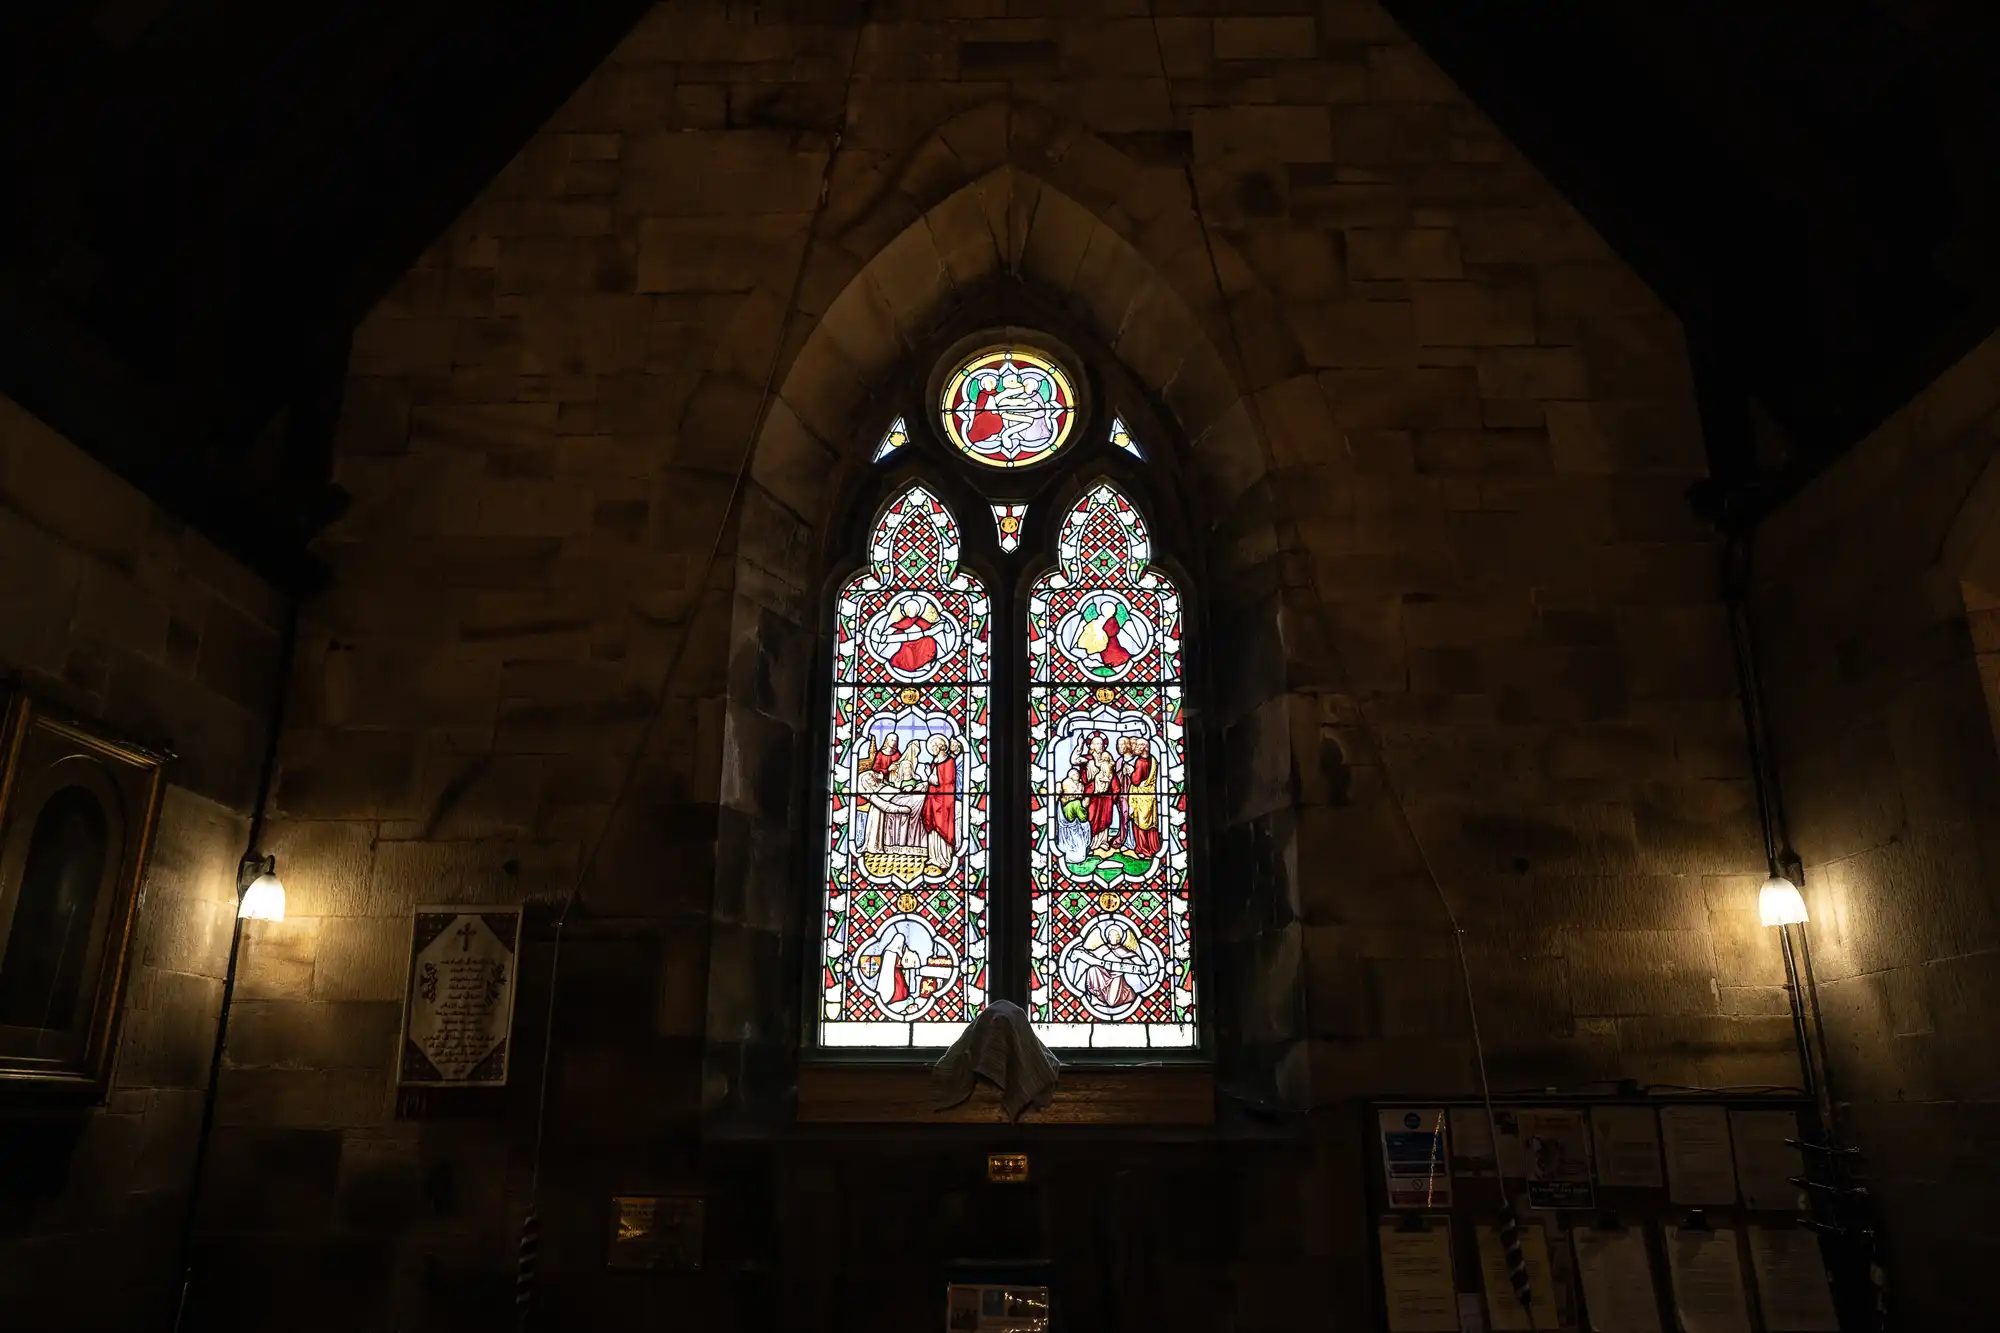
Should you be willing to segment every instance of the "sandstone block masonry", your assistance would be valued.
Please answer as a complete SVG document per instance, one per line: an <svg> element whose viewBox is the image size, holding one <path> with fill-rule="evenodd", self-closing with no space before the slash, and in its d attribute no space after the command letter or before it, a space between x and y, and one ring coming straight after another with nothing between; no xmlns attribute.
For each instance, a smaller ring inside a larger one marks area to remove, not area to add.
<svg viewBox="0 0 2000 1333"><path fill-rule="evenodd" d="M1984 1149L2000 1121L1990 1050L1995 954L2000 945L1992 866L2000 809L1994 619L2000 576L2000 377L2000 339L1989 338L1774 515L1758 535L1756 600L1795 843L1805 862L1813 946L1829 1040L1830 1081L1845 1133L1868 1153L1872 1195L1888 1216L1885 1231L1899 1311L1916 1326L1939 1327L1979 1317L1962 1276L1994 1261L2000 1234L1971 1204L1996 1173Z"/></svg>
<svg viewBox="0 0 2000 1333"><path fill-rule="evenodd" d="M495 1291L520 1200L520 1121L399 1121L388 1094L396 932L415 902L553 899L610 821L585 908L603 934L564 984L547 1199L549 1301L576 1314L612 1296L598 1267L602 1198L640 1184L713 1189L708 1273L646 1289L728 1324L805 1327L845 1290L897 1288L898 1255L928 1255L928 1201L841 1186L868 1177L866 1153L791 1173L773 1156L700 1147L703 1105L785 1116L813 816L798 807L831 500L880 434L883 380L955 307L1013 285L1059 310L1142 387L1208 519L1198 552L1216 607L1216 892L1256 911L1219 912L1224 1034L1259 1053L1257 1089L1317 1125L1302 1157L1202 1148L1189 1169L1243 1181L1242 1216L1298 1218L1296 1228L1225 1227L1201 1253L1139 1246L1130 1289L1255 1292L1237 1327L1293 1326L1304 1310L1367 1302L1351 1099L1472 1085L1462 1003L1426 856L1463 918L1498 1085L1786 1083L1794 1078L1776 954L1753 920L1760 851L1715 587L1716 549L1680 497L1704 466L1680 329L1655 298L1372 2L1242 5L882 6L865 26L705 2L659 5L356 331L336 472L357 502L321 546L335 580L310 610L285 745L276 837L307 864L298 919L260 948L246 980L270 1039L237 1052L224 1091L241 1253L365 1270L363 1317L443 1328ZM618 774L657 710L631 801L610 817ZM1134 1216L1185 1216L1164 1182L1133 1197ZM884 1244L837 1255L811 1239L873 1227ZM820 230L807 234L835 130L843 131ZM1158 1302L1162 1327L1196 1326L1193 1298ZM754 442L742 507L725 507ZM755 434L766 377L781 391ZM783 1271L778 1290L734 1276Z"/></svg>
<svg viewBox="0 0 2000 1333"><path fill-rule="evenodd" d="M236 865L243 848L276 677L282 601L277 593L11 401L0 397L0 670L64 709L100 721L115 733L176 752L134 930L120 1036L109 1095L103 1106L54 1114L9 1096L0 1130L0 1305L21 1328L126 1328L164 1321L177 1287L177 1247L234 910Z"/></svg>

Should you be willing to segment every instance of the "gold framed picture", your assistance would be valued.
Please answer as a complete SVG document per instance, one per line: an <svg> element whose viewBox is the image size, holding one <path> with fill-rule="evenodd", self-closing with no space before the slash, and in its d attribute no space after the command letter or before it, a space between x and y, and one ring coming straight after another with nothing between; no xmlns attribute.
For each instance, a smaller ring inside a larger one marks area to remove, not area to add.
<svg viewBox="0 0 2000 1333"><path fill-rule="evenodd" d="M26 693L0 691L0 1088L37 1086L100 1094L106 1085L124 984L134 911L163 795L165 754L109 738L101 729L51 713Z"/></svg>

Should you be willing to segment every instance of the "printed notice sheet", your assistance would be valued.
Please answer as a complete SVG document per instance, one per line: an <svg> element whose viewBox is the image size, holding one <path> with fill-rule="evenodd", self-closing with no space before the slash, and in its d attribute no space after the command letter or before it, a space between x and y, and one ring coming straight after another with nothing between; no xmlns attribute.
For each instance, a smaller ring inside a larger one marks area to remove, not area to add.
<svg viewBox="0 0 2000 1333"><path fill-rule="evenodd" d="M1530 1285L1531 1309L1524 1310L1513 1290L1498 1226L1480 1226L1476 1234L1490 1327L1498 1333L1525 1332L1529 1330L1554 1330L1560 1327L1546 1234L1540 1225L1524 1224L1519 1228Z"/></svg>
<svg viewBox="0 0 2000 1333"><path fill-rule="evenodd" d="M1379 1128L1389 1206L1393 1208L1449 1208L1452 1202L1447 1139L1447 1114L1442 1108L1398 1108L1379 1111Z"/></svg>
<svg viewBox="0 0 2000 1333"><path fill-rule="evenodd" d="M1576 1227L1571 1232L1590 1333L1663 1333L1644 1230L1629 1227L1616 1230Z"/></svg>
<svg viewBox="0 0 2000 1333"><path fill-rule="evenodd" d="M1393 1333L1460 1333L1452 1272L1450 1231L1447 1217L1426 1218L1422 1229L1405 1229L1394 1220L1380 1223L1378 1233L1388 1329Z"/></svg>
<svg viewBox="0 0 2000 1333"><path fill-rule="evenodd" d="M1777 1229L1752 1226L1748 1231L1753 1267L1766 1333L1838 1333L1839 1327L1817 1237L1805 1229Z"/></svg>
<svg viewBox="0 0 2000 1333"><path fill-rule="evenodd" d="M1559 1109L1524 1109L1518 1113L1528 1195L1531 1207L1539 1209L1589 1208L1594 1206L1590 1136L1584 1111Z"/></svg>
<svg viewBox="0 0 2000 1333"><path fill-rule="evenodd" d="M1736 1203L1736 1185L1730 1141L1728 1112L1720 1106L1664 1106L1659 1112L1670 1198L1673 1203L1697 1206L1724 1206Z"/></svg>
<svg viewBox="0 0 2000 1333"><path fill-rule="evenodd" d="M1598 1184L1607 1187L1659 1188L1662 1184L1658 1120L1654 1108L1641 1106L1598 1106L1590 1112Z"/></svg>
<svg viewBox="0 0 2000 1333"><path fill-rule="evenodd" d="M1790 1183L1791 1177L1803 1177L1804 1169L1800 1152L1785 1141L1798 1139L1798 1119L1793 1111L1730 1110L1729 1114L1737 1178L1744 1205L1750 1209L1795 1211L1805 1206L1799 1187Z"/></svg>
<svg viewBox="0 0 2000 1333"><path fill-rule="evenodd" d="M1671 1280L1681 1333L1752 1333L1734 1230L1723 1227L1712 1231L1668 1226L1666 1234Z"/></svg>

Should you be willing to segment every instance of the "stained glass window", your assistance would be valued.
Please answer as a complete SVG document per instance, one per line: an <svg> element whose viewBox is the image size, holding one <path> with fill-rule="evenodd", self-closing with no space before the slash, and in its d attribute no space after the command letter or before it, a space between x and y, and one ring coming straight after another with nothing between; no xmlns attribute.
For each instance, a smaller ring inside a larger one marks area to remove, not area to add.
<svg viewBox="0 0 2000 1333"><path fill-rule="evenodd" d="M1067 1051L1192 1054L1201 1045L1191 904L1200 870L1190 859L1183 590L1154 558L1154 536L1133 494L1102 478L1037 522L1035 548L1024 545L1030 491L1046 497L1073 471L1103 461L1102 444L1070 448L1073 433L1148 461L1155 441L1140 442L1119 414L1086 412L1070 362L996 332L948 367L935 408L943 440L913 438L907 403L873 449L880 489L863 565L836 592L830 689L816 1046L935 1057L995 997L1024 1002L1043 1041ZM973 532L974 553L961 552L962 528L983 505L991 514L998 557ZM1054 568L1005 573L1039 546L1050 530ZM989 932L997 926L1006 956L990 956ZM995 655L1005 693L993 693ZM1150 467L1131 484L1152 487Z"/></svg>
<svg viewBox="0 0 2000 1333"><path fill-rule="evenodd" d="M1019 548L1023 523L1027 508L1026 504L1012 504L996 503L991 505L996 525L998 545L1003 553L1012 553Z"/></svg>
<svg viewBox="0 0 2000 1333"><path fill-rule="evenodd" d="M1136 440L1132 435L1122 419L1114 418L1110 430L1109 438L1113 445L1125 451L1135 458L1144 461L1145 455Z"/></svg>
<svg viewBox="0 0 2000 1333"><path fill-rule="evenodd" d="M1191 1047L1196 1041L1196 1000L1190 926L1182 667L1183 612L1178 590L1151 562L1151 543L1143 516L1116 487L1101 482L1064 515L1057 536L1057 567L1034 583L1028 602L1026 651L1030 667L1029 697L1031 866L1030 1015L1044 1041L1054 1047Z"/></svg>
<svg viewBox="0 0 2000 1333"><path fill-rule="evenodd" d="M905 419L899 416L890 427L878 445L870 461L878 463L908 443L909 438Z"/></svg>
<svg viewBox="0 0 2000 1333"><path fill-rule="evenodd" d="M1050 356L1024 347L1000 345L984 348L964 360L947 379L940 404L940 418L951 445L979 463L1005 468L1022 467L1048 457L1063 445L1075 421L1076 398L1067 374Z"/></svg>
<svg viewBox="0 0 2000 1333"><path fill-rule="evenodd" d="M868 565L842 588L836 607L819 1037L825 1046L930 1047L947 1046L985 1003L987 983L988 820L990 608L985 587L959 568L959 528L944 504L920 484L905 491L885 510L870 539Z"/></svg>

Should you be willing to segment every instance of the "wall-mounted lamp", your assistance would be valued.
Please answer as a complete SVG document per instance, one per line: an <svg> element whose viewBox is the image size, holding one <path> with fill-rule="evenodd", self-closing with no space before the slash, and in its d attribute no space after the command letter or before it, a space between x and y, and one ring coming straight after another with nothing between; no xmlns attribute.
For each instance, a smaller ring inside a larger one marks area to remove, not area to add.
<svg viewBox="0 0 2000 1333"><path fill-rule="evenodd" d="M244 920L284 921L286 913L286 896L284 886L275 871L275 857L247 858L239 872L240 892L238 918Z"/></svg>
<svg viewBox="0 0 2000 1333"><path fill-rule="evenodd" d="M1750 610L1750 538L1756 521L1729 523L1727 512L1733 499L1726 496L1721 513L1727 533L1721 583L1728 619L1753 784L1768 871L1757 898L1760 923L1778 933L1802 1082L1817 1111L1817 1137L1802 1134L1796 1144L1806 1155L1804 1175L1794 1181L1809 1188L1813 1217L1800 1219L1807 1228L1833 1237L1838 1258L1834 1285L1842 1328L1887 1327L1883 1272L1864 1186L1857 1183L1850 1160L1859 1150L1842 1144L1826 1070L1826 1038L1813 969L1810 914L1800 888L1805 878L1804 864L1790 840L1780 769L1773 755ZM1737 491L1733 500L1759 504L1754 486Z"/></svg>
<svg viewBox="0 0 2000 1333"><path fill-rule="evenodd" d="M260 854L266 813L274 786L300 621L297 597L289 601L273 679L272 708L265 734L265 747L243 855L235 879L238 900L216 1022L216 1030L182 1222L179 1262L180 1283L173 1324L177 1333L186 1325L195 1273L196 1223L200 1216L206 1164L214 1128L219 1085L246 921L282 922L286 915L286 892L276 873L275 856Z"/></svg>
<svg viewBox="0 0 2000 1333"><path fill-rule="evenodd" d="M1765 927L1780 927L1806 923L1809 919L1808 910L1797 885L1783 875L1774 873L1762 885L1759 895L1759 907L1761 922Z"/></svg>
<svg viewBox="0 0 2000 1333"><path fill-rule="evenodd" d="M1819 1106L1823 1123L1831 1126L1832 1108L1824 1083L1824 1038L1806 926L1811 917L1798 884L1786 871L1798 873L1796 856L1788 847L1772 859L1770 874L1759 890L1758 905L1761 925L1778 930L1794 1027L1807 1089Z"/></svg>
<svg viewBox="0 0 2000 1333"><path fill-rule="evenodd" d="M275 870L275 857L247 854L239 864L237 875L238 902L224 977L208 1079L206 1083L182 1235L181 1284L173 1328L178 1331L186 1318L193 1276L194 1226L199 1210L205 1164L213 1131L228 1025L237 981L246 920L282 922L286 915L286 892ZM260 825L253 821L250 846L255 847Z"/></svg>

